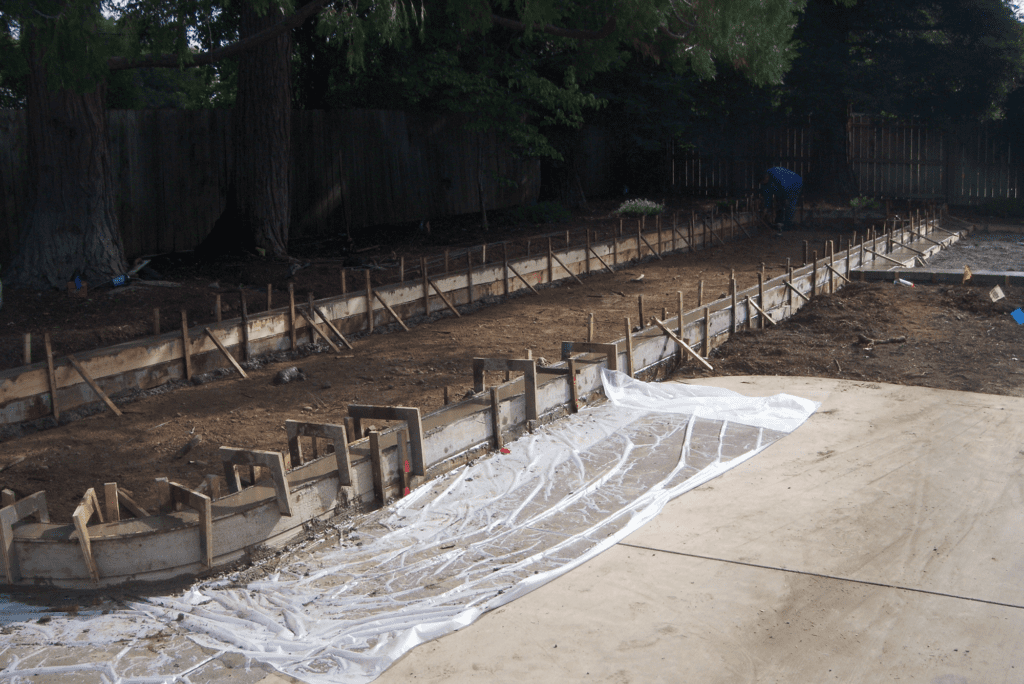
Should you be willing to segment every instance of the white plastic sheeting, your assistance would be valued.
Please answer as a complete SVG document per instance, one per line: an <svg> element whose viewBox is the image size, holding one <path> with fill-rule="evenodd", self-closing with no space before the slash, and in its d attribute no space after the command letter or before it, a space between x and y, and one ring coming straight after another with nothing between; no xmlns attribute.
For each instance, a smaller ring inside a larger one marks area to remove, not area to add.
<svg viewBox="0 0 1024 684"><path fill-rule="evenodd" d="M668 501L736 466L795 429L817 408L817 403L783 394L768 398L749 398L727 390L670 383L648 384L606 370L604 380L608 401L511 443L508 454L496 454L437 479L396 503L375 524L365 525L339 545L313 553L295 552L271 575L243 586L228 579L197 584L182 596L150 599L109 615L16 624L0 644L0 681L199 682L256 682L275 670L314 684L370 682L410 648L468 625L485 612L526 594L592 558L653 518Z"/></svg>

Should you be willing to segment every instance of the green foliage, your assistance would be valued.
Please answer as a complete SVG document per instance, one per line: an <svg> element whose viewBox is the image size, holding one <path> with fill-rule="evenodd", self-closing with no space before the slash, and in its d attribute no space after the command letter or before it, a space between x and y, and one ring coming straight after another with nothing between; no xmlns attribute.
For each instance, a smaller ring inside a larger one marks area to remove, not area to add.
<svg viewBox="0 0 1024 684"><path fill-rule="evenodd" d="M619 215L631 217L650 216L661 214L664 210L664 205L645 199L633 199L622 203L616 211Z"/></svg>
<svg viewBox="0 0 1024 684"><path fill-rule="evenodd" d="M876 209L880 206L878 201L873 198L871 198L864 196L859 196L861 197L852 198L849 203L853 209L857 210L865 208L872 209Z"/></svg>
<svg viewBox="0 0 1024 684"><path fill-rule="evenodd" d="M1018 198L995 198L988 201L983 205L986 213L1003 218L1024 218L1024 199Z"/></svg>
<svg viewBox="0 0 1024 684"><path fill-rule="evenodd" d="M564 222L571 218L571 212L561 204L557 202L539 202L532 205L522 205L508 210L506 215L512 224L540 224Z"/></svg>

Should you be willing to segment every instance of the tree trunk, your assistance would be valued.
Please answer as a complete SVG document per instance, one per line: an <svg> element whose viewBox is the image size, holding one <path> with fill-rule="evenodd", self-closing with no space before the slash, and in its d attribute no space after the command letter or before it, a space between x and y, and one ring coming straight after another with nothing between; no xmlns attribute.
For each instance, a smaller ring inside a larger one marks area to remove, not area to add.
<svg viewBox="0 0 1024 684"><path fill-rule="evenodd" d="M83 94L68 90L49 91L42 53L27 34L25 50L29 66L27 102L28 156L32 195L18 250L11 264L9 282L12 286L42 289L49 287L61 288L77 274L94 285L123 273L126 267L115 205L112 171L107 140L107 114L104 83Z"/></svg>
<svg viewBox="0 0 1024 684"><path fill-rule="evenodd" d="M269 255L283 257L287 255L290 218L289 192L291 105L290 72L291 41L289 33L263 43L239 56L238 92L233 113L233 179L226 208L209 235L197 249L197 255L203 258L214 258L225 253L262 248ZM245 38L280 21L281 10L273 5L263 17L257 15L247 1L240 4L240 38Z"/></svg>

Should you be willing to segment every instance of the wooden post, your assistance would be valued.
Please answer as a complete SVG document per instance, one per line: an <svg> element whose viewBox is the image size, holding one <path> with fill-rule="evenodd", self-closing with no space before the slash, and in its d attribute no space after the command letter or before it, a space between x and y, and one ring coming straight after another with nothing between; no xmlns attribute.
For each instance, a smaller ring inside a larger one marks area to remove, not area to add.
<svg viewBox="0 0 1024 684"><path fill-rule="evenodd" d="M404 256L399 257L398 276L398 280L400 283L405 281L405 261Z"/></svg>
<svg viewBox="0 0 1024 684"><path fill-rule="evenodd" d="M656 246L656 253L660 256L663 250L662 247L662 240L661 217L659 213L656 218L657 239Z"/></svg>
<svg viewBox="0 0 1024 684"><path fill-rule="evenodd" d="M704 306L704 344L703 355L705 359L709 358L711 347L710 324L710 306Z"/></svg>
<svg viewBox="0 0 1024 684"><path fill-rule="evenodd" d="M267 312L270 312L272 308L272 286L269 282L267 285L267 309L266 307Z"/></svg>
<svg viewBox="0 0 1024 684"><path fill-rule="evenodd" d="M690 252L695 251L694 243L695 229L695 224L693 212L691 212L691 216L689 222L688 228L687 249Z"/></svg>
<svg viewBox="0 0 1024 684"><path fill-rule="evenodd" d="M373 294L370 269L365 270L366 312L368 332L372 333L374 328L373 313Z"/></svg>
<svg viewBox="0 0 1024 684"><path fill-rule="evenodd" d="M25 333L23 337L23 363L27 365L31 364L31 333Z"/></svg>
<svg viewBox="0 0 1024 684"><path fill-rule="evenodd" d="M591 230L588 228L586 231L586 270L587 274L591 274Z"/></svg>
<svg viewBox="0 0 1024 684"><path fill-rule="evenodd" d="M703 279L698 281L697 298L697 308L703 307L703 299L704 283Z"/></svg>
<svg viewBox="0 0 1024 684"><path fill-rule="evenodd" d="M553 269L552 244L551 239L549 236L547 239L547 251L548 255L547 262L548 284L553 282Z"/></svg>
<svg viewBox="0 0 1024 684"><path fill-rule="evenodd" d="M642 224L640 220L638 220L637 237L637 260L639 261L642 256ZM643 325L645 321L641 321L641 325Z"/></svg>
<svg viewBox="0 0 1024 684"><path fill-rule="evenodd" d="M215 313L215 318L217 322L222 322L222 308L221 295L216 293L215 298L215 305L214 309Z"/></svg>
<svg viewBox="0 0 1024 684"><path fill-rule="evenodd" d="M630 320L627 316L624 320L626 336L626 347L627 365L626 372L629 377L633 377L633 346L632 329Z"/></svg>
<svg viewBox="0 0 1024 684"><path fill-rule="evenodd" d="M290 333L291 349L295 350L297 347L296 318L295 311L294 288L294 283L290 282L288 283L289 303L289 329Z"/></svg>
<svg viewBox="0 0 1024 684"><path fill-rule="evenodd" d="M642 329L646 327L646 321L644 309L644 297L641 293L638 297L638 303L639 325Z"/></svg>
<svg viewBox="0 0 1024 684"><path fill-rule="evenodd" d="M109 482L104 484L104 502L106 518L110 522L120 522L120 515L118 497L118 488L116 482Z"/></svg>
<svg viewBox="0 0 1024 684"><path fill-rule="evenodd" d="M613 266L617 267L618 263L618 238L613 235Z"/></svg>
<svg viewBox="0 0 1024 684"><path fill-rule="evenodd" d="M567 229L565 233L565 242L567 248L570 244L570 230Z"/></svg>
<svg viewBox="0 0 1024 684"><path fill-rule="evenodd" d="M737 328L737 286L735 278L730 278L731 312L730 333L735 335Z"/></svg>
<svg viewBox="0 0 1024 684"><path fill-rule="evenodd" d="M787 270L788 270L788 282L792 285L794 277L793 268L790 264ZM793 304L792 294L792 290L789 288L787 288L787 295L788 299L787 304L791 309Z"/></svg>
<svg viewBox="0 0 1024 684"><path fill-rule="evenodd" d="M829 294L834 294L835 290L834 275L834 244L831 239L829 242Z"/></svg>
<svg viewBox="0 0 1024 684"><path fill-rule="evenodd" d="M493 385L490 389L492 428L494 445L495 450L500 450L503 445L501 432L500 409L500 403L498 395L498 387Z"/></svg>
<svg viewBox="0 0 1024 684"><path fill-rule="evenodd" d="M422 296L425 316L429 316L430 314L429 292L430 288L426 257L420 257L420 265L422 284Z"/></svg>
<svg viewBox="0 0 1024 684"><path fill-rule="evenodd" d="M595 332L595 316L593 312L588 313L587 339L588 343L594 342Z"/></svg>
<svg viewBox="0 0 1024 684"><path fill-rule="evenodd" d="M450 269L449 266L449 248L446 248L444 252L444 270L445 274L448 274Z"/></svg>
<svg viewBox="0 0 1024 684"><path fill-rule="evenodd" d="M684 339L684 300L682 291L677 291L678 305L678 333L680 338Z"/></svg>
<svg viewBox="0 0 1024 684"><path fill-rule="evenodd" d="M341 293L343 295L347 294L347 271L345 268L341 268L339 273L340 275Z"/></svg>
<svg viewBox="0 0 1024 684"><path fill-rule="evenodd" d="M309 341L312 345L315 341L314 333L316 329L315 324L315 315L316 317L313 292L309 291L307 298L307 302L309 317ZM325 334L324 339L328 339Z"/></svg>
<svg viewBox="0 0 1024 684"><path fill-rule="evenodd" d="M59 420L60 414L56 394L57 389L53 362L53 358L50 337L48 332L44 334L44 348L47 362L48 380L51 398L51 406L53 415L55 420Z"/></svg>
<svg viewBox="0 0 1024 684"><path fill-rule="evenodd" d="M471 250L467 249L467 292L468 304L473 304L473 281L472 258Z"/></svg>
<svg viewBox="0 0 1024 684"><path fill-rule="evenodd" d="M240 286L239 292L240 296L241 318L242 346L242 357L243 361L249 360L249 331L247 305L244 289ZM312 341L312 333L311 335L311 343Z"/></svg>
<svg viewBox="0 0 1024 684"><path fill-rule="evenodd" d="M160 334L161 323L160 320L160 308L153 308L153 335L156 336Z"/></svg>
<svg viewBox="0 0 1024 684"><path fill-rule="evenodd" d="M375 495L381 506L387 505L387 491L386 472L384 468L380 446L380 436L378 430L373 430L369 431L370 459Z"/></svg>
<svg viewBox="0 0 1024 684"><path fill-rule="evenodd" d="M804 240L803 243L803 260L802 265L807 265L808 261L808 241Z"/></svg>
<svg viewBox="0 0 1024 684"><path fill-rule="evenodd" d="M186 379L190 381L192 377L191 356L191 345L188 332L187 311L182 308L181 313L182 339L183 351Z"/></svg>
<svg viewBox="0 0 1024 684"><path fill-rule="evenodd" d="M813 266L811 274L811 297L815 296L817 293L817 289L816 280L817 282L818 256L816 249L812 254L813 262Z"/></svg>
<svg viewBox="0 0 1024 684"><path fill-rule="evenodd" d="M502 242L503 281L503 295L507 298L509 294L509 276L508 263L507 242Z"/></svg>
<svg viewBox="0 0 1024 684"><path fill-rule="evenodd" d="M758 273L758 305L763 309L765 309L764 296L764 274L763 271ZM763 329L765 324L764 317L759 315L759 321L758 328Z"/></svg>

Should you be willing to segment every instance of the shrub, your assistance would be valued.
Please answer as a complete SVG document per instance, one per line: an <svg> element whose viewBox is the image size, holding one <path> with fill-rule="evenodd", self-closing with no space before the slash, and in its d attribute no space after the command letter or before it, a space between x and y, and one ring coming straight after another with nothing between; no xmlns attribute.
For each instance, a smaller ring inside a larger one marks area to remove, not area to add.
<svg viewBox="0 0 1024 684"><path fill-rule="evenodd" d="M651 216L661 214L664 210L664 205L645 199L634 199L622 203L616 212L621 215L632 217Z"/></svg>
<svg viewBox="0 0 1024 684"><path fill-rule="evenodd" d="M873 198L865 197L867 196L859 196L861 197L854 198L850 200L850 206L856 210L864 208L875 209L880 206L878 201Z"/></svg>

